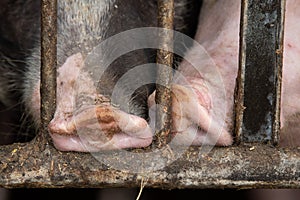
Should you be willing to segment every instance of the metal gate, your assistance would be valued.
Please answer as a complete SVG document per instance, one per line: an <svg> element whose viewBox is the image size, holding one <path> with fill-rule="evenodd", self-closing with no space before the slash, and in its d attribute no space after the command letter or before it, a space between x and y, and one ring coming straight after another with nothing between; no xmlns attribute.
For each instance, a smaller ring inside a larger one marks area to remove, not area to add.
<svg viewBox="0 0 300 200"><path fill-rule="evenodd" d="M285 0L242 0L240 43L240 57L235 100L235 145L223 148L215 147L208 153L199 158L199 153L204 147L191 147L172 163L160 170L142 173L134 173L127 171L117 170L100 164L90 154L74 153L60 153L48 144L46 130L47 125L51 118L55 101L56 75L55 65L56 61L56 1L50 0L44 0L42 19L43 26L42 31L42 91L42 123L43 131L34 141L28 144L17 144L1 147L0 156L0 186L9 187L139 187L142 181L147 187L171 188L258 188L262 187L277 188L300 188L300 153L298 148L290 149L277 148L276 144L280 141L279 133L280 129L280 105L282 70L284 14ZM166 150L166 159L175 155ZM168 120L166 116L159 120ZM266 85L264 80L271 80ZM250 66L261 66L259 69ZM161 117L167 113L159 113ZM160 123L168 125L168 121ZM259 104L254 98L259 98ZM114 158L114 152L109 155ZM155 164L161 160L154 160ZM167 2L166 9L171 1Z"/></svg>

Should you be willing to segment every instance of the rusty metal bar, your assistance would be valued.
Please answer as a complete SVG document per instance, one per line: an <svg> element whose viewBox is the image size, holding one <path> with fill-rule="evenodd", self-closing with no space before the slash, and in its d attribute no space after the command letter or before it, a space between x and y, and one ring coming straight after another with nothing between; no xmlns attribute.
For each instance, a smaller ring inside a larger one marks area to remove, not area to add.
<svg viewBox="0 0 300 200"><path fill-rule="evenodd" d="M115 169L98 161L91 154L73 153L60 153L50 144L48 150L41 152L33 151L28 151L28 147L21 144L16 144L9 146L2 146L0 150L0 187L10 188L21 187L34 187L43 188L66 187L94 188L117 187L140 187L142 181L144 180L146 187L170 189L179 188L249 188L300 188L300 153L299 149L284 149L262 144L250 144L235 146L224 148L214 148L206 155L199 156L202 147L191 147L183 154L179 156L175 152L174 156L179 158L175 161L171 163L160 170L148 171L144 173L136 173L126 170ZM120 162L132 166L141 166L141 161L151 155L137 153L133 155L128 152L134 158L130 160L120 160L117 152L101 152L112 160L108 162Z"/></svg>
<svg viewBox="0 0 300 200"><path fill-rule="evenodd" d="M165 51L164 49L173 49L173 33L167 32L163 32L159 37L159 43L162 48L157 50L157 63L170 67L168 68L159 68L157 75L157 83L156 90L156 103L160 105L157 108L156 114L156 118L155 144L159 148L167 144L169 139L171 127L171 108L172 100L171 93L172 71L173 57L173 53L169 51ZM158 0L158 26L162 28L173 29L174 13L174 0Z"/></svg>
<svg viewBox="0 0 300 200"><path fill-rule="evenodd" d="M42 138L45 138L47 134L47 127L49 123L53 116L56 106L56 74L57 54L56 50L57 38L57 0L42 0L41 19L41 128Z"/></svg>
<svg viewBox="0 0 300 200"><path fill-rule="evenodd" d="M238 80L237 84L236 107L236 133L238 140L246 142L261 142L272 141L273 144L277 144L280 127L280 106L281 84L283 45L284 14L285 4L285 0L242 0L240 42L240 63Z"/></svg>

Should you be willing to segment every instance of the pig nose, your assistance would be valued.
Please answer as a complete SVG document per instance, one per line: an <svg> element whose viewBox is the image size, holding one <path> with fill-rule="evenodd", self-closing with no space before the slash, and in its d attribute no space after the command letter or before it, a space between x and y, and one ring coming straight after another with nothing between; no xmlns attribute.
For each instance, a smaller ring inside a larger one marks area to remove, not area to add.
<svg viewBox="0 0 300 200"><path fill-rule="evenodd" d="M48 126L48 130L51 134L66 135L76 135L76 128L72 120L72 118L68 117L69 118L61 117L54 117L51 121Z"/></svg>

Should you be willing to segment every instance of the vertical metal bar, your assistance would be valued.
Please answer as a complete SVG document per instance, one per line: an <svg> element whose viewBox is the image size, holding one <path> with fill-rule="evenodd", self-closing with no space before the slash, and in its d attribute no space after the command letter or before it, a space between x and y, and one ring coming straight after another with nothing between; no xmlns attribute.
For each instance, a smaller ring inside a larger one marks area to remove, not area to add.
<svg viewBox="0 0 300 200"><path fill-rule="evenodd" d="M45 138L47 134L47 127L49 123L53 116L56 106L56 71L57 55L56 51L57 37L57 0L42 0L41 25L41 128L42 138Z"/></svg>
<svg viewBox="0 0 300 200"><path fill-rule="evenodd" d="M240 41L240 53L239 72L237 84L236 105L236 135L241 141L248 142L261 142L272 141L274 145L278 142L278 138L280 127L280 107L281 85L282 67L284 18L285 0L243 0L242 3Z"/></svg>
<svg viewBox="0 0 300 200"><path fill-rule="evenodd" d="M173 62L173 53L162 49L173 49L173 34L168 31L162 33L159 37L159 43L162 48L157 51L157 63L170 67L170 69L164 68L159 68L157 75L157 83L162 83L156 85L156 103L160 105L157 107L156 116L156 120L155 145L159 148L167 144L170 135L171 125L171 102L172 104L171 93L172 71L171 69ZM158 26L162 28L173 29L174 13L174 0L158 0Z"/></svg>

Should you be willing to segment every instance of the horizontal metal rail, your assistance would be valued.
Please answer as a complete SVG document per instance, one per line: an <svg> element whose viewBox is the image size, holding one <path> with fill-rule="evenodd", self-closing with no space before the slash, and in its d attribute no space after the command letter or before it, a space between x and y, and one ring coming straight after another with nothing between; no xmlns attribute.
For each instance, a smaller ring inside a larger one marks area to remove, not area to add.
<svg viewBox="0 0 300 200"><path fill-rule="evenodd" d="M141 173L135 173L125 170L115 169L96 160L91 154L77 153L61 153L55 149L50 144L43 152L37 152L29 151L30 145L25 146L17 144L5 147L1 147L0 156L0 187L10 188L21 187L41 187L45 188L64 187L96 188L115 187L140 187L142 181L147 187L171 189L178 188L291 188L300 188L300 153L299 149L282 149L271 146L260 144L243 145L224 148L215 148L205 155L198 155L202 147L197 147L191 148L182 155L175 161L160 170ZM138 166L142 165L140 161L148 158L143 154L137 153L131 157L131 161L118 157L116 152L103 152L103 155L107 155L111 158L111 162L119 162L125 165ZM159 165L162 160L157 160L152 166ZM168 150L164 159L168 159ZM178 157L175 153L173 156Z"/></svg>

